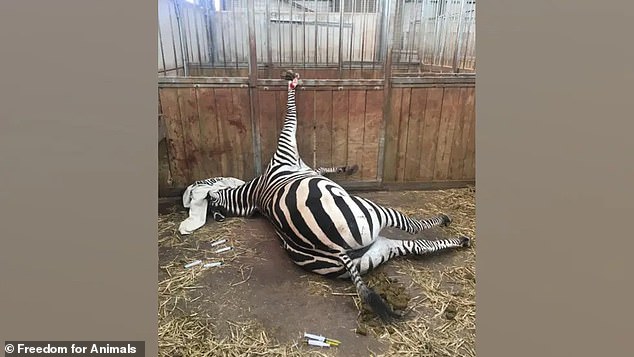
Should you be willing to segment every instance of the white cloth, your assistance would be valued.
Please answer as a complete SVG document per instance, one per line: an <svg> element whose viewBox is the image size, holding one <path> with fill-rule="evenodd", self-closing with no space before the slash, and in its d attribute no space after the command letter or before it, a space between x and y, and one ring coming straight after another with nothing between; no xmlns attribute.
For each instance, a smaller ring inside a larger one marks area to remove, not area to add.
<svg viewBox="0 0 634 357"><path fill-rule="evenodd" d="M216 192L225 188L234 188L246 183L243 181L235 178L227 177L216 177L198 181L187 187L183 195L183 206L189 209L189 217L182 222L179 227L180 233L184 235L190 234L195 230L201 227L206 223L208 202L207 197L209 192Z"/></svg>

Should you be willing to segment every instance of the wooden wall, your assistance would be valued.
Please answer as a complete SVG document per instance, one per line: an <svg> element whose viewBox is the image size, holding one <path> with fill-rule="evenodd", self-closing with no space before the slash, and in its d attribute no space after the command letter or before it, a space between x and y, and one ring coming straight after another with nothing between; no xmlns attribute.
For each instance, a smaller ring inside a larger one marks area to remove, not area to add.
<svg viewBox="0 0 634 357"><path fill-rule="evenodd" d="M444 88L393 88L389 111L391 120L387 121L384 175L383 180L389 182L419 182L475 179L475 88L446 87Z"/></svg>
<svg viewBox="0 0 634 357"><path fill-rule="evenodd" d="M298 148L304 161L314 167L358 164L360 171L351 177L338 176L336 180L345 184L367 186L389 184L417 187L430 183L473 182L475 178L475 89L473 83L465 85L458 83L410 85L402 81L393 85L307 86L297 92L298 122ZM246 180L253 178L269 161L274 151L284 118L286 103L286 87L265 82L255 86L234 81L223 85L159 85L160 120L163 120L165 136L159 186L161 195L170 195L197 180L217 176L231 176Z"/></svg>
<svg viewBox="0 0 634 357"><path fill-rule="evenodd" d="M184 187L196 180L216 176L232 176L240 178L250 178L254 177L252 130L250 114L250 100L248 91L241 88L159 88L159 96L162 118L165 122L166 140L171 181L175 187Z"/></svg>

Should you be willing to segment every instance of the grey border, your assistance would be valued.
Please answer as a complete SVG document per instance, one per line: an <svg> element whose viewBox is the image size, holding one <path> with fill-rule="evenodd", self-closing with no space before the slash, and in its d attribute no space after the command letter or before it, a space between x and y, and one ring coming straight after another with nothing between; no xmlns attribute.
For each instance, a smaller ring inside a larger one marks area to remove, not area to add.
<svg viewBox="0 0 634 357"><path fill-rule="evenodd" d="M570 1L479 1L477 5L477 35L478 57L476 103L477 215L477 351L479 356L623 356L632 354L631 340L632 302L631 266L632 238L631 227L634 141L632 137L633 51L631 44L633 4L628 2Z"/></svg>
<svg viewBox="0 0 634 357"><path fill-rule="evenodd" d="M0 301L0 340L145 340L147 357L157 355L157 131L157 3L130 1L32 1L2 0L0 4L0 37L3 73L0 88L0 221L2 245L0 251L1 296Z"/></svg>

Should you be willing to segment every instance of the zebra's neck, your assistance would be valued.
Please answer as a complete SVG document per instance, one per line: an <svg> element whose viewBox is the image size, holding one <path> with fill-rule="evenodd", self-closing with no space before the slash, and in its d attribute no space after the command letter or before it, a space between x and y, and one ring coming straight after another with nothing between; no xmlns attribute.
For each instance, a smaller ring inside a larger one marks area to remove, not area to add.
<svg viewBox="0 0 634 357"><path fill-rule="evenodd" d="M225 189L219 192L221 196L222 206L226 211L225 214L229 216L251 216L257 209L257 203L259 199L259 186L263 176L259 176L238 187Z"/></svg>

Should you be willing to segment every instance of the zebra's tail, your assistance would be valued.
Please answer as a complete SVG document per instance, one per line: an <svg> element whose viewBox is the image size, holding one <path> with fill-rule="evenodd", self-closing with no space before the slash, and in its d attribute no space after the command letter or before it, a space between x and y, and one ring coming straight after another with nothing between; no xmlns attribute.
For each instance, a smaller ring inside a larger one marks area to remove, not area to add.
<svg viewBox="0 0 634 357"><path fill-rule="evenodd" d="M356 288L358 294L363 302L369 306L375 314L376 313L384 323L391 322L394 318L400 317L400 315L393 311L391 307L385 302L381 296L372 289L368 287L362 279L358 270L347 254L343 254L342 260Z"/></svg>

